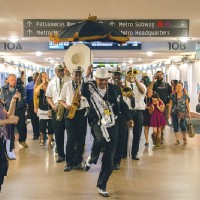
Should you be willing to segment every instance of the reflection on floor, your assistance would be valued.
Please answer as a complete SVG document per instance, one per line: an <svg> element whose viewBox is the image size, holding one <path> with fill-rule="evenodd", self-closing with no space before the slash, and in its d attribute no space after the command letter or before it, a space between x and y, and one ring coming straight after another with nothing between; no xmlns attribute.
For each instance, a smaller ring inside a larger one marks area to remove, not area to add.
<svg viewBox="0 0 200 200"><path fill-rule="evenodd" d="M192 138L188 138L188 145L174 145L174 137L170 127L166 127L165 134L165 144L159 149L153 147L151 142L148 148L144 147L144 136L142 136L139 155L142 160L136 161L124 159L121 165L121 170L114 172L111 177L107 188L111 196L109 199L133 200L199 200L200 192L199 188L200 182L200 136L199 134ZM53 150L48 149L47 146L43 147L39 146L38 140L32 140L32 135L30 132L28 139L29 148L23 148L16 143L16 149L17 161L10 161L10 167L8 175L5 180L0 197L1 200L45 200L90 200L103 199L98 194L96 186L97 179L100 168L100 158L97 165L93 165L90 171L86 172L82 171L63 172L65 163L55 163L56 155ZM89 133L87 137L86 151L84 157L86 158L89 153L92 141L92 138Z"/></svg>

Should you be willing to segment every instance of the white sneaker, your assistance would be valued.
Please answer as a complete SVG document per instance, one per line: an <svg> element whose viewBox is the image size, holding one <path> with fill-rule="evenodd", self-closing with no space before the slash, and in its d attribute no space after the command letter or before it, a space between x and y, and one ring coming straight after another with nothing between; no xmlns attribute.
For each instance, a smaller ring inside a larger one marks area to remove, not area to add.
<svg viewBox="0 0 200 200"><path fill-rule="evenodd" d="M104 197L109 197L109 193L105 190L99 188L99 194Z"/></svg>
<svg viewBox="0 0 200 200"><path fill-rule="evenodd" d="M85 162L84 169L85 167L85 171L88 171L90 169L91 165L90 160L91 160L91 156L89 155Z"/></svg>

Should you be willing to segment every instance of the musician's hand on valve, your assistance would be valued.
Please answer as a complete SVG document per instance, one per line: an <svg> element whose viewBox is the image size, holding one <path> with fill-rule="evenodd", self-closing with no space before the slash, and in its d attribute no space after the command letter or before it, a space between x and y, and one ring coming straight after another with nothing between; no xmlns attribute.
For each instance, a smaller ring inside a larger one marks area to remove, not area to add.
<svg viewBox="0 0 200 200"><path fill-rule="evenodd" d="M68 110L70 110L71 106L67 105L64 107Z"/></svg>
<svg viewBox="0 0 200 200"><path fill-rule="evenodd" d="M130 129L131 128L134 126L134 121L133 120L129 120L128 122L127 120L127 125Z"/></svg>
<svg viewBox="0 0 200 200"><path fill-rule="evenodd" d="M52 108L56 114L58 111L57 106L53 106Z"/></svg>

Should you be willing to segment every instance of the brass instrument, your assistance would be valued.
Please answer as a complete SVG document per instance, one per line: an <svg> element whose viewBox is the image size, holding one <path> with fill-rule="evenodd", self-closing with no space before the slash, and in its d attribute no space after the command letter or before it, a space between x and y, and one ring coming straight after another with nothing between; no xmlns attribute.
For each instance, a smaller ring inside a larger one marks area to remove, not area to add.
<svg viewBox="0 0 200 200"><path fill-rule="evenodd" d="M76 99L78 98L76 97L80 92L80 88L81 84L79 84L75 91L73 98L72 104L69 110L67 118L72 119L73 119L76 113L76 111L80 105L80 99Z"/></svg>
<svg viewBox="0 0 200 200"><path fill-rule="evenodd" d="M63 105L59 102L58 103L56 117L56 121L62 121L64 114L65 109ZM61 84L60 87L60 93L63 86L63 84Z"/></svg>
<svg viewBox="0 0 200 200"><path fill-rule="evenodd" d="M125 83L125 87L124 87L121 89L122 93L122 95L126 97L131 97L129 96L133 95L133 92L131 88L127 86L127 82L126 78L127 80L127 76L126 74ZM136 75L140 72L136 69L132 69L131 72L130 78L130 82L133 83L135 81Z"/></svg>
<svg viewBox="0 0 200 200"><path fill-rule="evenodd" d="M57 110L58 110L56 114L56 121L62 121L64 114L65 109L63 105L59 102L58 103Z"/></svg>
<svg viewBox="0 0 200 200"><path fill-rule="evenodd" d="M70 73L73 73L73 70L79 66L86 72L88 68L92 63L93 59L93 55L89 47L83 44L73 44L66 52L64 58L65 63ZM76 97L80 92L81 82L76 89L75 92L70 110L69 111L67 118L72 119L74 118L76 111L80 105L80 100Z"/></svg>

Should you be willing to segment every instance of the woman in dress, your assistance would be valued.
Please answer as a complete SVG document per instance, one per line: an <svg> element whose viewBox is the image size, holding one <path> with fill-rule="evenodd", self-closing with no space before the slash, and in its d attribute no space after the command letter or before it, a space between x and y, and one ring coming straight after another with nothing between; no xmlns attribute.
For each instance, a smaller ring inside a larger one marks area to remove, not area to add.
<svg viewBox="0 0 200 200"><path fill-rule="evenodd" d="M163 113L165 108L165 107L164 103L160 100L158 94L154 92L154 94L152 96L152 101L149 105L150 109L149 108L150 118L150 122L149 126L152 127L153 127L153 135L152 140L153 138L153 144L157 146L155 147L160 147L161 143L161 134L162 126L164 126L166 125L166 121Z"/></svg>

